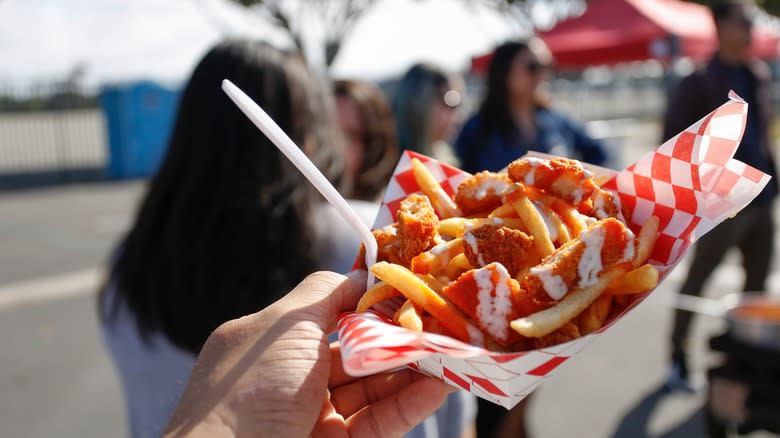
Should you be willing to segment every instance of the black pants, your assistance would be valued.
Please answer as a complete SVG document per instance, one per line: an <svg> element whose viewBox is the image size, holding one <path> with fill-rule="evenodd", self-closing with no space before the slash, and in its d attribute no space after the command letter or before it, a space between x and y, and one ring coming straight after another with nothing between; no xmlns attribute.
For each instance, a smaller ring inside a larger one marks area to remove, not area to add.
<svg viewBox="0 0 780 438"><path fill-rule="evenodd" d="M772 215L772 203L763 203L748 206L733 218L728 219L697 241L693 259L686 279L680 290L682 294L700 296L704 285L711 274L720 263L728 250L735 246L740 250L745 276L743 291L764 291L773 252L774 226ZM676 310L671 335L672 350L673 354L685 351L685 343L692 317L689 311Z"/></svg>

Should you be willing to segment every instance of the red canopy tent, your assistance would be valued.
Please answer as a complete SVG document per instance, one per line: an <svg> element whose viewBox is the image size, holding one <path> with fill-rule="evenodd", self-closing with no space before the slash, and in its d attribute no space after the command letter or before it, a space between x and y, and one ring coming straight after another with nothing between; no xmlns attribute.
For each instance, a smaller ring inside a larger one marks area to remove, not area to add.
<svg viewBox="0 0 780 438"><path fill-rule="evenodd" d="M590 0L583 15L560 22L550 30L538 34L549 47L555 59L556 66L563 68L579 68L595 65L611 65L619 63L652 59L666 60L675 54L701 60L711 55L717 45L714 23L706 6L678 0ZM777 57L779 37L758 26L754 34L754 50L757 55L766 58ZM472 59L472 70L476 72L486 71L492 53Z"/></svg>

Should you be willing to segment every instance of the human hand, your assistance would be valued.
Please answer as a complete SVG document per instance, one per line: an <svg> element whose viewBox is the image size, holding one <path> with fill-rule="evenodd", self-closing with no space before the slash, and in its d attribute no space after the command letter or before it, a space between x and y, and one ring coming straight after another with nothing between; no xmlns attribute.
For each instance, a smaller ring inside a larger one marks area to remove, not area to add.
<svg viewBox="0 0 780 438"><path fill-rule="evenodd" d="M333 329L340 312L354 309L364 289L365 273L348 277L328 272L319 272L309 276L285 297L260 312L223 324L209 337L198 358L186 389L168 427L165 437L182 436L237 437L246 436L323 437L385 437L400 436L432 414L453 389L441 381L407 370L359 378L350 377L344 373L337 345L328 345L327 336Z"/></svg>

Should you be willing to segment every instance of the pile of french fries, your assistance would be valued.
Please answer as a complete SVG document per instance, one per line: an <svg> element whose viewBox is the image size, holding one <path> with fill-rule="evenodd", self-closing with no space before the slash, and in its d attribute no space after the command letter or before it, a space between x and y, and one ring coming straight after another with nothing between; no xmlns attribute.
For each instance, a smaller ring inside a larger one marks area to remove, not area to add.
<svg viewBox="0 0 780 438"><path fill-rule="evenodd" d="M614 315L625 309L639 294L654 289L660 273L646 262L657 239L659 221L653 216L635 236L623 223L616 197L600 188L601 182L574 160L516 161L517 166L547 166L547 183L541 173L512 177L512 164L509 173L482 172L465 180L452 198L445 192L422 162L414 157L411 170L423 194L410 194L401 204L395 224L374 231L379 247L379 262L370 268L379 281L365 292L356 309L360 313L376 306L391 310L393 321L406 329L442 334L495 351L523 351L562 343L598 330ZM610 241L586 255L590 243L606 234L616 229L621 248L609 248ZM619 260L606 266L600 266L611 249L620 253ZM580 274L562 272L573 259ZM615 200L616 211L605 212L604 200ZM529 293L533 280L544 285L535 295ZM591 200L583 201L581 193L594 193ZM551 168L564 170L550 176Z"/></svg>

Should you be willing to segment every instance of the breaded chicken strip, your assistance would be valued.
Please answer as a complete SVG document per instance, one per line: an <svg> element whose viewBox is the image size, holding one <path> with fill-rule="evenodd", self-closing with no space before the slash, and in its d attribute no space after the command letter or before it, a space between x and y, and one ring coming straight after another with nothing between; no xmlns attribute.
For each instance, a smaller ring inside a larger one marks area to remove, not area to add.
<svg viewBox="0 0 780 438"><path fill-rule="evenodd" d="M506 174L484 171L476 174L468 178L459 184L455 197L455 202L465 216L475 215L481 213L487 214L494 209L502 205L502 194L504 190L510 186L512 182Z"/></svg>
<svg viewBox="0 0 780 438"><path fill-rule="evenodd" d="M583 168L579 161L562 158L557 158L549 160L532 157L526 157L512 162L508 167L508 176L512 181L535 187L560 198L570 203L583 213L597 218L616 217L620 209L618 197L595 184L593 173Z"/></svg>
<svg viewBox="0 0 780 438"><path fill-rule="evenodd" d="M635 256L636 242L633 234L620 220L609 218L599 221L582 233L580 237L559 248L530 271L523 279L521 284L525 299L550 307L553 303L559 301L571 290L590 286L596 282L601 273L622 263L630 264Z"/></svg>
<svg viewBox="0 0 780 438"><path fill-rule="evenodd" d="M527 255L533 248L533 238L521 231L494 224L486 224L464 233L464 252L471 266L481 267L494 262L501 263L514 278L521 269L526 268Z"/></svg>
<svg viewBox="0 0 780 438"><path fill-rule="evenodd" d="M500 263L492 263L482 268L469 270L463 274L454 282L444 287L441 294L475 321L481 330L500 345L507 347L513 345L524 338L512 329L509 324L514 318L519 316L514 304L515 296L519 291L519 284L515 279L511 278L505 268Z"/></svg>
<svg viewBox="0 0 780 438"><path fill-rule="evenodd" d="M442 240L438 234L439 220L427 196L418 194L411 194L401 202L397 215L397 236L399 240L398 255L403 266L410 266L413 257L432 248Z"/></svg>

